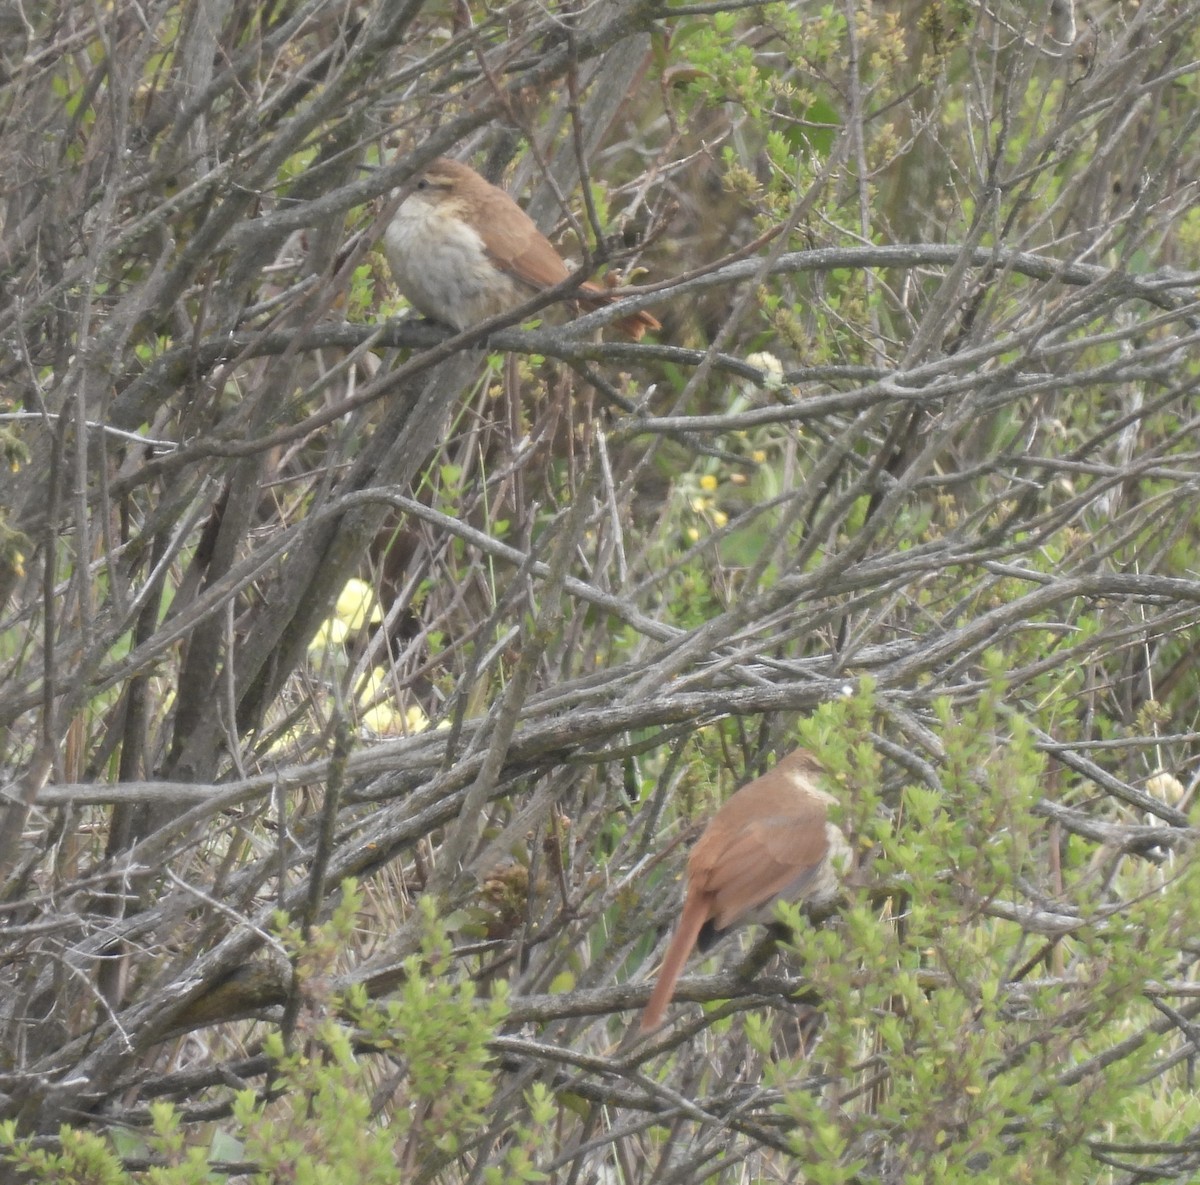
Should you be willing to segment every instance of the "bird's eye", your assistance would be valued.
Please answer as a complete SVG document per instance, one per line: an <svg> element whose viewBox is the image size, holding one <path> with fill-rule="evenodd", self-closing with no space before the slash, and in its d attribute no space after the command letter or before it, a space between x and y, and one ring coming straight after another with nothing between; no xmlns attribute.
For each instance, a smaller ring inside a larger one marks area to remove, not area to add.
<svg viewBox="0 0 1200 1185"><path fill-rule="evenodd" d="M416 184L415 188L419 191L429 188L430 184L429 180L425 178L421 178Z"/></svg>

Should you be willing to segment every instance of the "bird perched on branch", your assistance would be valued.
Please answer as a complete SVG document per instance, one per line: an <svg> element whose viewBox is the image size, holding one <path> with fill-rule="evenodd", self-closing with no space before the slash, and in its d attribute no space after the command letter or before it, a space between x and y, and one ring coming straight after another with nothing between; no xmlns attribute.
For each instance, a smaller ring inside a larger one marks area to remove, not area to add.
<svg viewBox="0 0 1200 1185"><path fill-rule="evenodd" d="M384 233L384 250L398 288L423 315L459 330L516 307L535 295L568 279L570 272L555 248L507 193L489 183L466 164L447 158L437 158L424 170L411 194L401 203ZM619 300L621 292L584 281L573 298L590 310ZM657 319L643 309L618 321L619 328L636 341L647 331L662 328Z"/></svg>
<svg viewBox="0 0 1200 1185"><path fill-rule="evenodd" d="M687 890L681 917L661 965L658 978L639 1025L644 1034L661 1024L677 981L694 945L704 951L733 926L772 919L775 899L826 904L839 892L839 873L849 861L850 849L840 829L828 820L828 806L834 799L819 785L825 771L808 751L799 749L782 758L775 767L735 792L716 812L692 850L688 861Z"/></svg>

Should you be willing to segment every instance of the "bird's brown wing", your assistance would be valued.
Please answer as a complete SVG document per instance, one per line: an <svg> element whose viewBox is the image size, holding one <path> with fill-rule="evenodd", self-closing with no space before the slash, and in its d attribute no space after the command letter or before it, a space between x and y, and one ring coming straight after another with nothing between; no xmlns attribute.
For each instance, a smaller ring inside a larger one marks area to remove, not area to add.
<svg viewBox="0 0 1200 1185"><path fill-rule="evenodd" d="M805 886L814 876L826 854L828 843L825 826L826 812L822 806L810 810L755 819L730 836L705 878L705 886L711 898L713 922L718 929L724 929L778 896L795 899L803 895Z"/></svg>
<svg viewBox="0 0 1200 1185"><path fill-rule="evenodd" d="M483 201L483 213L486 223L486 245L489 256L501 270L535 290L540 290L561 283L569 273L559 254L534 223L504 192L494 188Z"/></svg>
<svg viewBox="0 0 1200 1185"><path fill-rule="evenodd" d="M488 255L499 269L534 291L552 287L567 279L570 272L557 251L532 220L503 191L495 190L484 199L488 229L485 242ZM657 331L662 326L648 311L641 310L618 322L621 329L636 341L648 330ZM609 290L591 282L580 285L581 303L588 308L600 307L619 298L620 292ZM502 204L506 213L503 218L494 215Z"/></svg>

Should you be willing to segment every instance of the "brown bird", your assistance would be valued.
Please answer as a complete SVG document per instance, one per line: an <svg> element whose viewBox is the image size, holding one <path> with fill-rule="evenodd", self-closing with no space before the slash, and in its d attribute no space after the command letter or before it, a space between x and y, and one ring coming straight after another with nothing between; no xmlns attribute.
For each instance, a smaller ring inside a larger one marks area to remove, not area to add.
<svg viewBox="0 0 1200 1185"><path fill-rule="evenodd" d="M828 805L835 800L818 785L825 771L808 751L799 749L785 756L775 767L735 792L717 811L692 850L688 862L688 886L682 914L659 971L658 978L639 1025L644 1034L661 1024L677 981L694 946L705 950L733 925L772 920L774 900L826 902L837 896L839 869L848 862L850 851L842 832L828 820Z"/></svg>
<svg viewBox="0 0 1200 1185"><path fill-rule="evenodd" d="M488 182L467 165L448 158L436 158L425 170L412 193L401 203L384 233L384 250L398 288L423 315L459 330L519 306L537 293L563 282L571 274L556 249L508 194ZM617 300L620 293L586 281L579 286L578 303L592 310ZM617 322L621 329L635 340L662 326L650 313L641 310Z"/></svg>

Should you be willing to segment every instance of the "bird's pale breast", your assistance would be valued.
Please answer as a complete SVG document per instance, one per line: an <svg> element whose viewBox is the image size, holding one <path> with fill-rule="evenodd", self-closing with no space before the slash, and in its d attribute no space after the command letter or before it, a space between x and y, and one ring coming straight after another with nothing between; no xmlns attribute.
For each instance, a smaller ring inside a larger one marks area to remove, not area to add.
<svg viewBox="0 0 1200 1185"><path fill-rule="evenodd" d="M519 304L526 294L506 275L498 271L485 252L481 238L471 227L414 194L403 203L384 233L384 250L399 290L422 314L460 330Z"/></svg>

